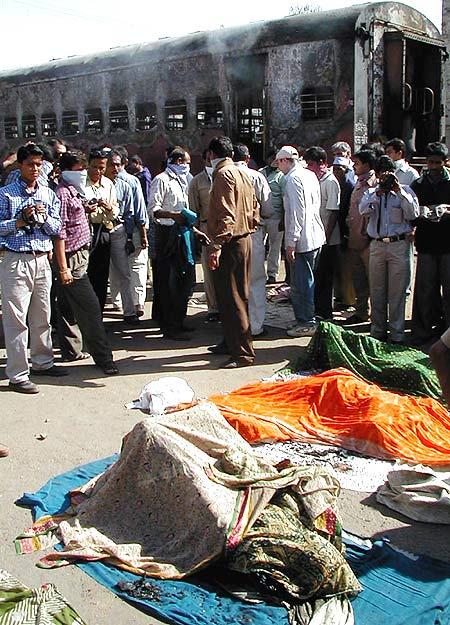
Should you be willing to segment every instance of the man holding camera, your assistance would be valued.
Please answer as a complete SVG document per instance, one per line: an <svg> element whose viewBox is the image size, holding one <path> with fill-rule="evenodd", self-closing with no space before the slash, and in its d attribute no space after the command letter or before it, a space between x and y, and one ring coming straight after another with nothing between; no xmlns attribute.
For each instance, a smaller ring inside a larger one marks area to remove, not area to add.
<svg viewBox="0 0 450 625"><path fill-rule="evenodd" d="M60 212L60 203L53 191L38 182L44 153L33 143L18 148L17 159L20 171L20 179L0 190L0 247L6 251L0 267L0 279L2 294L2 310L7 360L6 372L11 390L22 393L33 394L40 392L38 387L29 380L30 371L27 357L28 337L30 331L31 374L57 377L67 375L67 371L54 365L50 323L50 292L52 277L49 259L52 249L52 237L58 235L61 227Z"/></svg>
<svg viewBox="0 0 450 625"><path fill-rule="evenodd" d="M379 182L377 186L366 191L363 196L359 206L360 215L369 215L367 233L370 239L369 264L369 282L371 306L371 336L381 340L387 340L389 331L389 342L400 344L404 342L406 291L410 281L410 253L412 225L411 221L419 216L419 207L416 195L408 186L400 185L395 174L395 165L389 157L381 156L377 164Z"/></svg>

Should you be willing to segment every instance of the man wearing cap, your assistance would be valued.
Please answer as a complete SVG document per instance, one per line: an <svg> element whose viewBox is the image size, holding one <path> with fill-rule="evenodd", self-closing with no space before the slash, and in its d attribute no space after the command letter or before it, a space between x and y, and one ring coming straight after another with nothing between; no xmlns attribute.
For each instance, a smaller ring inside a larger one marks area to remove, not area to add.
<svg viewBox="0 0 450 625"><path fill-rule="evenodd" d="M291 298L296 319L296 325L287 331L288 336L294 337L313 336L315 329L314 289L314 272L321 247L326 241L325 233L320 214L321 199L319 182L315 174L299 165L299 156L297 150L291 146L283 146L278 152L276 156L277 165L286 177L286 184L284 198L285 220L285 238L286 256L292 264L293 272L291 283Z"/></svg>

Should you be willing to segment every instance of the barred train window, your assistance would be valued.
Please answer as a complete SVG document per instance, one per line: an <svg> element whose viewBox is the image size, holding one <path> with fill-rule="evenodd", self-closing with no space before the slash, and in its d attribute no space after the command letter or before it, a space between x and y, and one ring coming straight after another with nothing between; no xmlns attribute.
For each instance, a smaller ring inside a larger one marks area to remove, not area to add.
<svg viewBox="0 0 450 625"><path fill-rule="evenodd" d="M252 143L262 143L264 130L263 123L263 109L260 107L253 107L251 108L242 108L238 114L238 128L239 134L243 142L248 141Z"/></svg>
<svg viewBox="0 0 450 625"><path fill-rule="evenodd" d="M18 130L18 126L17 119L15 118L9 117L11 118L5 118L4 122L5 138L7 139L11 139L18 138L19 135Z"/></svg>
<svg viewBox="0 0 450 625"><path fill-rule="evenodd" d="M142 132L149 131L156 127L157 125L156 107L155 103L148 102L150 103L140 103L136 104L135 110L136 120L136 132Z"/></svg>
<svg viewBox="0 0 450 625"><path fill-rule="evenodd" d="M67 111L63 112L62 119L62 136L71 136L75 135L79 133L79 128L78 113L75 111Z"/></svg>
<svg viewBox="0 0 450 625"><path fill-rule="evenodd" d="M218 96L210 96L208 97L198 97L196 102L197 116L197 126L201 128L223 128L223 110L221 98Z"/></svg>
<svg viewBox="0 0 450 625"><path fill-rule="evenodd" d="M27 116L23 116L22 121L22 136L25 138L36 138L36 117L33 115L29 115Z"/></svg>
<svg viewBox="0 0 450 625"><path fill-rule="evenodd" d="M129 129L128 109L126 105L122 105L120 106L110 107L109 112L110 130L113 132L119 130L123 130L125 131Z"/></svg>
<svg viewBox="0 0 450 625"><path fill-rule="evenodd" d="M53 113L44 113L41 118L42 131L42 135L48 137L55 137L57 134L57 128L56 115Z"/></svg>
<svg viewBox="0 0 450 625"><path fill-rule="evenodd" d="M329 87L307 87L301 92L300 100L302 116L303 120L332 119L334 115L334 96L333 89Z"/></svg>
<svg viewBox="0 0 450 625"><path fill-rule="evenodd" d="M165 126L167 130L177 131L185 129L187 124L187 109L185 99L168 101L165 103Z"/></svg>
<svg viewBox="0 0 450 625"><path fill-rule="evenodd" d="M101 109L97 108L95 109L89 109L85 111L85 129L86 133L91 134L101 134L103 131L103 125L102 114Z"/></svg>

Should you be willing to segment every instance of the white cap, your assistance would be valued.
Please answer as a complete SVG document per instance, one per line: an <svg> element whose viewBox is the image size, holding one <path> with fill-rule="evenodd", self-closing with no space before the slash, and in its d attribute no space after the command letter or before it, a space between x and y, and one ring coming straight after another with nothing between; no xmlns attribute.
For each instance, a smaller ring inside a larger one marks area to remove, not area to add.
<svg viewBox="0 0 450 625"><path fill-rule="evenodd" d="M284 146L278 151L274 160L276 161L283 158L294 159L299 159L299 155L297 149L292 146L286 145L288 146Z"/></svg>

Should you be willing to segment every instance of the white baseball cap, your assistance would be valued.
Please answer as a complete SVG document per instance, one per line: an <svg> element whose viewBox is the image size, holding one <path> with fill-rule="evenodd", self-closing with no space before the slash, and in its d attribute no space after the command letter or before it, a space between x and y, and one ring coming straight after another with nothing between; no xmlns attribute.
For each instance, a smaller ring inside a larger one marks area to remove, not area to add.
<svg viewBox="0 0 450 625"><path fill-rule="evenodd" d="M278 151L274 160L276 161L283 158L294 159L299 159L299 155L297 149L292 146L286 145L288 146L284 146Z"/></svg>

